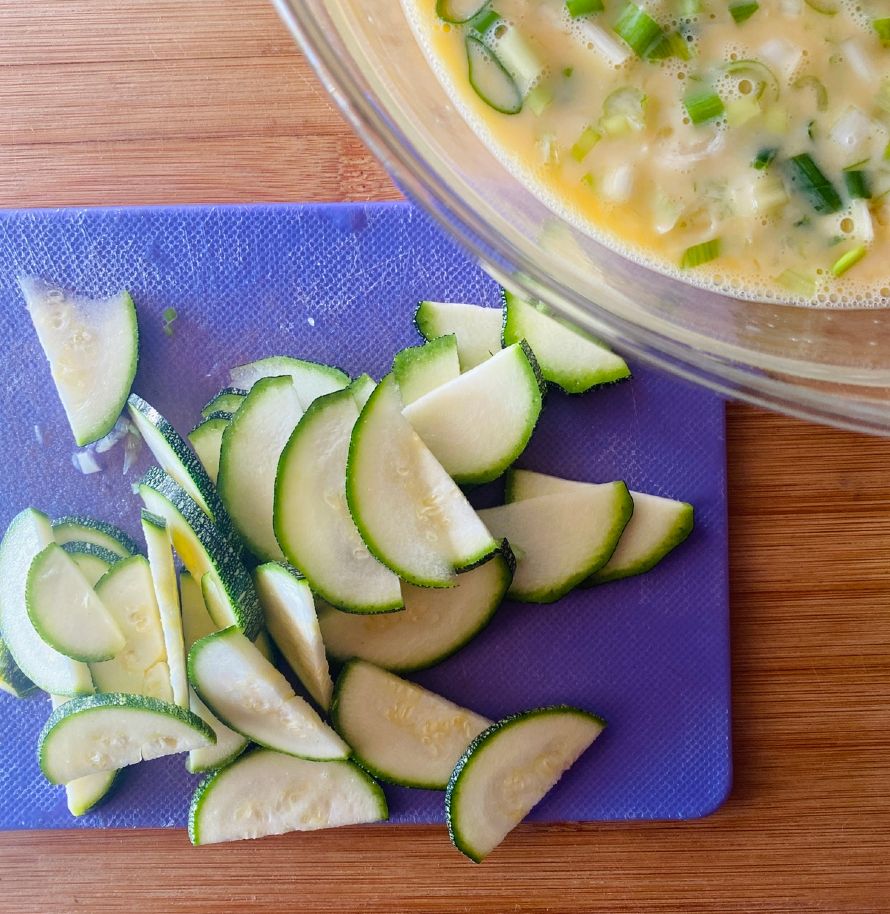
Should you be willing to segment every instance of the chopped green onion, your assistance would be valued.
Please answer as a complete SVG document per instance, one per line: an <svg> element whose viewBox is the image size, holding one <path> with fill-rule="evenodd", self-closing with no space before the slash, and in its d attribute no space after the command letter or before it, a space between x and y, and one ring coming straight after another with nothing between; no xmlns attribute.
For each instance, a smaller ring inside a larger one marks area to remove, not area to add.
<svg viewBox="0 0 890 914"><path fill-rule="evenodd" d="M783 106L777 105L773 105L768 108L764 117L764 127L773 134L783 135L788 132L789 118L788 112Z"/></svg>
<svg viewBox="0 0 890 914"><path fill-rule="evenodd" d="M793 157L785 163L787 176L793 186L806 196L811 206L817 213L824 214L838 212L843 206L841 198L834 187L807 152Z"/></svg>
<svg viewBox="0 0 890 914"><path fill-rule="evenodd" d="M542 164L554 166L559 165L559 146L555 135L549 132L541 135L537 141L537 146Z"/></svg>
<svg viewBox="0 0 890 914"><path fill-rule="evenodd" d="M501 20L500 14L490 6L487 6L475 16L467 23L467 27L474 30L480 35L484 35L493 25Z"/></svg>
<svg viewBox="0 0 890 914"><path fill-rule="evenodd" d="M168 336L172 337L174 332L172 325L176 320L178 316L176 309L172 307L166 307L162 313L163 323L163 332Z"/></svg>
<svg viewBox="0 0 890 914"><path fill-rule="evenodd" d="M684 19L691 19L698 15L702 10L701 4L700 0L679 0L677 11L677 17Z"/></svg>
<svg viewBox="0 0 890 914"><path fill-rule="evenodd" d="M573 159L580 163L601 139L601 134L591 126L587 126L571 148L570 153Z"/></svg>
<svg viewBox="0 0 890 914"><path fill-rule="evenodd" d="M758 152L751 166L758 170L765 170L773 161L776 157L779 151L777 147L765 147Z"/></svg>
<svg viewBox="0 0 890 914"><path fill-rule="evenodd" d="M604 7L602 0L565 0L567 10L572 18L576 18L582 16L603 11Z"/></svg>
<svg viewBox="0 0 890 914"><path fill-rule="evenodd" d="M729 11L736 23L740 24L752 16L759 8L759 3L746 0L741 0L743 1L730 4Z"/></svg>
<svg viewBox="0 0 890 914"><path fill-rule="evenodd" d="M745 96L731 101L726 105L726 117L728 126L734 128L740 127L754 118L761 114L761 108L759 102L754 98L750 96Z"/></svg>
<svg viewBox="0 0 890 914"><path fill-rule="evenodd" d="M725 108L721 98L711 89L697 89L687 93L683 101L684 106L693 124L700 125L723 115Z"/></svg>
<svg viewBox="0 0 890 914"><path fill-rule="evenodd" d="M697 244L690 247L685 250L680 261L680 268L685 269L694 268L713 260L720 256L721 243L719 238L715 238L708 241Z"/></svg>
<svg viewBox="0 0 890 914"><path fill-rule="evenodd" d="M655 20L634 3L627 3L614 26L614 30L635 52L640 57L647 57L649 51L659 44L664 37L664 32Z"/></svg>
<svg viewBox="0 0 890 914"><path fill-rule="evenodd" d="M816 77L809 75L797 79L792 85L793 88L801 90L808 88L812 88L815 92L817 108L818 112L827 110L828 104L828 95L827 90L823 83Z"/></svg>
<svg viewBox="0 0 890 914"><path fill-rule="evenodd" d="M728 62L720 68L724 73L749 79L757 86L755 97L760 99L768 87L775 102L779 99L781 92L779 82L774 73L764 64L758 60L747 59Z"/></svg>
<svg viewBox="0 0 890 914"><path fill-rule="evenodd" d="M832 16L837 14L839 8L837 3L832 0L805 0L805 4L818 13L825 15Z"/></svg>
<svg viewBox="0 0 890 914"><path fill-rule="evenodd" d="M622 87L609 94L603 102L603 114L599 126L602 132L612 136L621 135L632 131L641 131L645 126L645 108L648 97L635 87Z"/></svg>
<svg viewBox="0 0 890 914"><path fill-rule="evenodd" d="M687 61L691 59L693 55L692 51L686 38L679 32L672 32L666 37L673 55L682 60Z"/></svg>
<svg viewBox="0 0 890 914"><path fill-rule="evenodd" d="M594 190L596 185L594 175L589 172L583 175L580 180L585 185L592 190Z"/></svg>
<svg viewBox="0 0 890 914"><path fill-rule="evenodd" d="M815 138L815 120L810 120L807 125L807 134L809 139L812 140Z"/></svg>
<svg viewBox="0 0 890 914"><path fill-rule="evenodd" d="M890 46L890 18L880 18L872 21L872 25L878 36L881 42L885 46Z"/></svg>
<svg viewBox="0 0 890 914"><path fill-rule="evenodd" d="M562 73L563 77L567 79L573 76L574 68L570 66L563 68Z"/></svg>
<svg viewBox="0 0 890 914"><path fill-rule="evenodd" d="M888 142L887 146L886 146L882 157L884 161L890 161L890 142Z"/></svg>
<svg viewBox="0 0 890 914"><path fill-rule="evenodd" d="M805 274L789 269L787 269L775 279L781 286L798 295L805 298L811 298L815 295L816 289L816 284L813 278Z"/></svg>
<svg viewBox="0 0 890 914"><path fill-rule="evenodd" d="M549 86L545 84L538 84L529 93L526 98L526 103L532 112L537 116L541 115L553 101L553 93Z"/></svg>
<svg viewBox="0 0 890 914"><path fill-rule="evenodd" d="M864 245L860 245L841 256L831 267L831 272L835 277L839 277L843 275L864 258L867 252L867 247Z"/></svg>
<svg viewBox="0 0 890 914"><path fill-rule="evenodd" d="M870 185L867 174L861 170L848 170L844 172L844 179L847 191L850 197L854 199L870 199L872 195Z"/></svg>

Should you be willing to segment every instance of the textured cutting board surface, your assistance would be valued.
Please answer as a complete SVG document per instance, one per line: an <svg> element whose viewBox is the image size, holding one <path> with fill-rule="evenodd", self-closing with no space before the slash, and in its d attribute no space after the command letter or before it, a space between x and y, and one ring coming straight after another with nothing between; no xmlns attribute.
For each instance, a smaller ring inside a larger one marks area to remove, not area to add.
<svg viewBox="0 0 890 914"><path fill-rule="evenodd" d="M0 410L5 420L0 456L15 472L0 489L0 523L30 503L55 516L78 511L112 520L138 538L138 503L129 486L149 463L147 451L125 478L120 447L99 456L104 471L84 477L70 461L75 448L15 283L16 274L36 274L92 296L129 288L138 306L142 355L134 388L185 433L197 420L200 408L226 380L229 365L280 352L337 364L350 373L386 374L395 350L419 341L410 318L420 298L498 303L498 287L408 204L350 205L12 212L0 216L0 333L13 354L0 364ZM594 482L623 478L631 488L689 500L696 506L696 528L689 541L649 575L574 594L552 606L503 605L486 631L451 660L416 676L418 681L490 717L561 701L598 711L610 722L604 735L531 815L541 821L691 818L719 806L730 783L726 503L723 403L711 395L636 365L632 381L579 397L550 392L537 432L519 465ZM196 779L185 772L182 757L159 760L127 770L115 795L95 812L75 822L67 813L63 791L42 781L33 746L50 707L44 696L21 702L0 695L0 827L182 826ZM394 822L434 822L443 820L441 793L387 788ZM472 494L477 503L493 504L501 494L496 484ZM173 336L163 333L163 311L176 308Z"/></svg>

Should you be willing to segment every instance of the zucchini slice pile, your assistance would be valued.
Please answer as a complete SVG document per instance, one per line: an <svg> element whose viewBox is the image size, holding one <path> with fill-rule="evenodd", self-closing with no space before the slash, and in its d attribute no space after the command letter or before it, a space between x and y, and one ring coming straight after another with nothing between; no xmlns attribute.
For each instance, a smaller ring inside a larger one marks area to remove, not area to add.
<svg viewBox="0 0 890 914"><path fill-rule="evenodd" d="M157 461L133 489L141 500L145 555L128 535L107 522L73 515L54 520L29 507L14 518L0 543L0 688L17 697L42 689L53 707L39 740L38 763L49 782L65 785L71 813L82 816L108 795L125 767L160 756L188 752L187 770L208 775L195 792L189 815L189 838L201 844L387 819L386 799L377 782L442 791L451 841L475 862L491 852L601 733L600 717L569 705L540 708L492 721L402 677L451 657L489 624L504 599L550 604L578 586L594 586L649 570L691 533L692 505L628 489L622 480L570 481L513 467L534 433L550 384L574 394L630 376L623 359L539 306L506 293L502 311L463 303L421 302L414 320L425 342L396 353L391 373L378 382L290 356L274 356L232 368L231 383L208 400L186 441L156 408L131 391L138 333L129 295L91 303L30 279L22 285L78 443L103 435L125 408ZM504 504L477 512L461 487L506 477Z"/></svg>

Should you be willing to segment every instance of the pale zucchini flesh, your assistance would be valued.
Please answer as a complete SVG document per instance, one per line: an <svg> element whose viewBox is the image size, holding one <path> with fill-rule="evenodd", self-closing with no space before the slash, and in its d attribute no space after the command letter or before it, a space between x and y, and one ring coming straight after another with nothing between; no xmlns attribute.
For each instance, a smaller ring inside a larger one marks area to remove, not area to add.
<svg viewBox="0 0 890 914"><path fill-rule="evenodd" d="M264 749L255 749L208 778L199 786L192 800L189 816L189 837L193 844L200 845L381 821L389 816L383 791L362 769L348 761L312 762Z"/></svg>
<svg viewBox="0 0 890 914"><path fill-rule="evenodd" d="M49 783L62 784L102 771L110 771L163 756L183 752L213 744L216 738L211 728L188 710L153 698L119 693L102 693L73 699L54 710L43 729L38 742L38 762Z"/></svg>
<svg viewBox="0 0 890 914"><path fill-rule="evenodd" d="M151 512L165 518L177 554L194 579L199 581L210 572L217 598L212 606L207 607L219 629L237 624L250 638L256 638L262 627L262 614L251 578L241 559L228 540L175 481L159 468L150 468L138 485L140 497Z"/></svg>
<svg viewBox="0 0 890 914"><path fill-rule="evenodd" d="M120 773L116 770L99 772L77 779L65 784L66 799L69 812L76 817L84 815L101 803L111 792L118 780ZM58 696L50 696L53 709L65 703L70 699Z"/></svg>
<svg viewBox="0 0 890 914"><path fill-rule="evenodd" d="M461 370L458 354L456 337L452 333L431 340L423 345L410 347L398 352L393 361L393 373L400 391L402 403L406 406L438 387L458 377Z"/></svg>
<svg viewBox="0 0 890 914"><path fill-rule="evenodd" d="M326 649L331 656L341 661L356 657L397 672L408 672L433 666L449 657L475 637L489 622L504 598L512 578L513 556L503 550L483 564L457 577L453 589L432 589L403 584L404 609L396 613L366 616L344 613L325 605L319 606L318 619Z"/></svg>
<svg viewBox="0 0 890 914"><path fill-rule="evenodd" d="M630 376L630 371L625 361L590 335L552 315L544 308L505 291L503 342L505 347L524 339L534 352L544 378L559 386L568 393L582 393L595 386L614 382Z"/></svg>
<svg viewBox="0 0 890 914"><path fill-rule="evenodd" d="M26 601L29 618L40 636L50 645L67 656L86 663L110 659L122 651L126 643L123 635L116 622L72 559L57 543L51 543L34 558L29 568L26 589Z"/></svg>
<svg viewBox="0 0 890 914"><path fill-rule="evenodd" d="M424 443L447 472L458 484L480 484L497 478L522 454L532 435L542 409L542 395L534 357L524 344L517 343L504 349L485 362L443 385L437 387L404 408L403 413Z"/></svg>
<svg viewBox="0 0 890 914"><path fill-rule="evenodd" d="M365 405L353 429L347 465L346 492L349 509L362 537L372 554L403 579L418 586L445 587L453 585L455 572L478 564L497 550L498 545L463 494L402 415L402 405L394 378L390 375L381 381Z"/></svg>
<svg viewBox="0 0 890 914"><path fill-rule="evenodd" d="M52 521L53 535L56 542L64 546L67 542L90 543L114 553L123 558L140 552L139 546L128 534L108 522L80 515L68 515Z"/></svg>
<svg viewBox="0 0 890 914"><path fill-rule="evenodd" d="M216 770L230 763L243 753L249 744L249 740L242 735L232 730L216 718L196 694L193 689L189 689L189 704L191 712L205 722L214 732L217 741L213 745L191 750L185 766L190 773L199 773Z"/></svg>
<svg viewBox="0 0 890 914"><path fill-rule="evenodd" d="M645 573L655 566L670 552L687 539L694 526L694 510L692 505L685 502L630 490L634 505L633 515L624 530L615 550L607 563L583 582L583 586L590 586ZM580 491L593 484L562 479L526 470L511 470L506 487L506 501L517 501L541 495L575 490Z"/></svg>
<svg viewBox="0 0 890 914"><path fill-rule="evenodd" d="M0 635L13 660L23 676L48 693L69 696L89 694L94 690L87 664L65 656L48 645L36 631L28 615L26 593L28 571L34 557L53 542L52 530L49 519L40 512L28 507L13 518L0 544Z"/></svg>
<svg viewBox="0 0 890 914"><path fill-rule="evenodd" d="M284 557L273 530L273 510L276 474L281 453L304 411L290 377L262 378L256 383L223 432L217 483L220 495L236 530L252 552L262 560L278 560Z"/></svg>
<svg viewBox="0 0 890 914"><path fill-rule="evenodd" d="M514 715L498 722L477 736L455 767L446 792L446 820L452 841L457 848L475 862L481 862L537 804L602 732L606 723L596 715L568 706L555 706Z"/></svg>
<svg viewBox="0 0 890 914"><path fill-rule="evenodd" d="M230 372L231 381L237 388L249 390L260 380L268 377L289 376L298 395L303 410L307 409L312 402L319 397L346 387L350 384L349 376L335 367L300 359L284 356L272 356L232 368Z"/></svg>
<svg viewBox="0 0 890 914"><path fill-rule="evenodd" d="M277 563L267 563L255 569L256 588L263 606L267 629L282 655L312 698L326 712L330 706L333 686L312 593L307 581L297 577L293 571Z"/></svg>
<svg viewBox="0 0 890 914"><path fill-rule="evenodd" d="M216 484L219 470L220 452L223 433L233 414L218 412L213 413L195 427L187 436L190 443L211 481Z"/></svg>
<svg viewBox="0 0 890 914"><path fill-rule="evenodd" d="M188 707L188 684L181 612L175 567L172 551L172 544L165 520L144 509L142 513L142 526L147 548L148 561L157 604L171 686L173 703L184 708Z"/></svg>
<svg viewBox="0 0 890 914"><path fill-rule="evenodd" d="M295 694L287 679L234 627L206 637L192 647L189 657L189 679L198 696L223 723L260 745L300 757L316 760L327 760L349 757L349 748L332 729L327 726L307 702Z"/></svg>
<svg viewBox="0 0 890 914"><path fill-rule="evenodd" d="M180 601L181 607L184 645L187 652L191 649L192 645L205 636L219 630L219 626L214 622L208 611L202 594L201 583L195 580L188 571L184 570L179 574Z"/></svg>
<svg viewBox="0 0 890 914"><path fill-rule="evenodd" d="M288 561L304 574L315 592L328 602L346 611L371 613L392 611L402 606L398 577L373 556L363 541L349 512L345 483L351 434L359 413L352 390L346 389L317 399L299 422L281 454L275 487L274 520L275 535Z"/></svg>
<svg viewBox="0 0 890 914"><path fill-rule="evenodd" d="M97 691L114 692L144 695L168 702L174 701L163 628L149 561L140 554L120 561L108 571L96 585L96 592L114 618L125 639L125 649L111 660L91 664L90 669Z"/></svg>
<svg viewBox="0 0 890 914"><path fill-rule="evenodd" d="M521 602L550 603L559 599L604 565L612 555L633 513L633 501L623 481L590 486L586 491L546 495L480 511L480 515L495 535L506 538L520 557L508 596Z"/></svg>
<svg viewBox="0 0 890 914"><path fill-rule="evenodd" d="M476 736L491 725L491 721L420 686L363 661L353 660L344 667L337 680L332 711L333 726L351 747L355 761L377 778L401 786L444 790L459 759Z"/></svg>
<svg viewBox="0 0 890 914"><path fill-rule="evenodd" d="M135 375L138 356L138 330L135 306L128 292L123 291L107 299L89 300L74 295L39 279L29 277L18 279L40 343L49 362L53 379L77 444L83 446L103 437L112 429L123 409Z"/></svg>
<svg viewBox="0 0 890 914"><path fill-rule="evenodd" d="M485 361L501 349L502 324L503 318L501 310L473 304L444 302L421 301L415 313L415 325L422 336L429 340L451 333L456 339L461 370L466 371Z"/></svg>
<svg viewBox="0 0 890 914"><path fill-rule="evenodd" d="M93 543L73 541L66 541L61 547L71 558L83 575L89 585L94 587L97 582L116 563L123 560L121 556Z"/></svg>
<svg viewBox="0 0 890 914"><path fill-rule="evenodd" d="M189 496L208 517L217 524L224 533L229 533L230 522L214 485L195 454L169 421L152 406L133 393L127 400L130 417L160 466Z"/></svg>

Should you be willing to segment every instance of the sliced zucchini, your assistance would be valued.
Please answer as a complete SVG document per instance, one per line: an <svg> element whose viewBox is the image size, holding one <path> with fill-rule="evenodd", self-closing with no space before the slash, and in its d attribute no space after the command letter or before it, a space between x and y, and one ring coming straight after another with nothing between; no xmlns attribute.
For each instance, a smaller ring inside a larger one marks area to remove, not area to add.
<svg viewBox="0 0 890 914"><path fill-rule="evenodd" d="M192 713L201 718L215 733L216 743L210 746L191 750L188 755L186 767L189 772L194 774L219 769L231 763L247 748L249 741L245 737L229 728L215 717L191 688L189 692L190 709Z"/></svg>
<svg viewBox="0 0 890 914"><path fill-rule="evenodd" d="M365 405L355 425L350 443L346 480L347 504L361 535L372 554L402 578L418 586L445 587L454 585L454 572L477 565L498 550L498 545L469 503L402 414L402 405L394 378L390 375L381 381Z"/></svg>
<svg viewBox="0 0 890 914"><path fill-rule="evenodd" d="M590 487L581 492L546 495L480 511L480 516L496 535L506 538L520 557L508 596L521 602L548 603L556 601L604 565L614 552L623 531L632 516L633 502L625 484L619 481Z"/></svg>
<svg viewBox="0 0 890 914"><path fill-rule="evenodd" d="M532 349L545 379L559 386L568 393L582 393L595 386L611 383L629 377L631 372L624 360L590 335L555 316L541 304L534 304L505 291L504 303L503 341L506 346L524 339Z"/></svg>
<svg viewBox="0 0 890 914"><path fill-rule="evenodd" d="M35 690L35 686L19 669L4 642L0 638L0 690L17 698L25 697Z"/></svg>
<svg viewBox="0 0 890 914"><path fill-rule="evenodd" d="M346 387L350 382L350 377L337 368L313 362L285 356L272 356L233 368L230 372L232 383L240 389L249 390L262 378L290 375L304 411L318 397Z"/></svg>
<svg viewBox="0 0 890 914"><path fill-rule="evenodd" d="M212 482L216 484L219 468L220 450L223 432L231 419L233 414L226 412L214 412L195 427L187 436L191 445Z"/></svg>
<svg viewBox="0 0 890 914"><path fill-rule="evenodd" d="M237 624L250 638L256 638L262 627L262 614L251 578L242 561L229 542L201 511L197 505L173 479L157 468L150 468L138 485L140 495L149 511L165 518L176 552L196 582L210 572L216 599L207 608L219 629Z"/></svg>
<svg viewBox="0 0 890 914"><path fill-rule="evenodd" d="M488 308L473 304L423 301L418 304L414 319L417 329L424 338L431 340L446 334L453 334L456 339L461 371L467 371L491 357L502 348L502 333L503 315L500 309Z"/></svg>
<svg viewBox="0 0 890 914"><path fill-rule="evenodd" d="M146 541L149 566L159 613L159 621L162 633L172 692L172 702L181 707L188 708L188 684L181 612L175 567L173 559L171 539L165 519L143 508L141 515L143 532Z"/></svg>
<svg viewBox="0 0 890 914"><path fill-rule="evenodd" d="M516 81L495 51L476 36L468 33L465 39L469 84L482 101L499 113L511 115L519 113L523 105L523 94Z"/></svg>
<svg viewBox="0 0 890 914"><path fill-rule="evenodd" d="M236 627L232 627L206 637L193 646L189 655L189 679L198 696L223 723L257 743L288 754L315 760L348 758L350 748L321 719L305 700L296 695L285 678Z"/></svg>
<svg viewBox="0 0 890 914"><path fill-rule="evenodd" d="M91 664L91 672L95 686L100 691L145 695L169 702L174 700L164 632L152 574L148 561L141 554L120 561L110 569L96 585L96 592L114 618L126 641L126 648L111 660Z"/></svg>
<svg viewBox="0 0 890 914"><path fill-rule="evenodd" d="M374 558L364 543L349 512L345 487L346 470L351 434L359 413L351 388L317 398L302 418L282 451L275 484L274 519L275 535L288 561L305 575L314 592L342 610L366 613L387 612L402 607L398 576Z"/></svg>
<svg viewBox="0 0 890 914"><path fill-rule="evenodd" d="M26 600L26 588L29 568L34 557L53 542L52 530L49 519L43 513L28 507L13 518L0 544L0 636L21 674L40 688L52 694L68 696L90 694L94 689L87 665L63 655L48 645L36 631L29 617Z"/></svg>
<svg viewBox="0 0 890 914"><path fill-rule="evenodd" d="M513 556L506 548L478 567L457 577L454 588L432 589L403 584L405 607L401 612L369 616L344 613L325 605L319 606L318 617L322 636L328 653L338 661L360 658L390 670L408 672L433 666L455 653L487 625L506 594L512 578Z"/></svg>
<svg viewBox="0 0 890 914"><path fill-rule="evenodd" d="M452 334L433 339L423 345L410 347L398 352L393 361L393 372L400 391L402 402L406 406L438 387L458 377L460 373L456 337Z"/></svg>
<svg viewBox="0 0 890 914"><path fill-rule="evenodd" d="M268 661L276 666L276 651L272 640L267 630L262 630L253 643L262 656Z"/></svg>
<svg viewBox="0 0 890 914"><path fill-rule="evenodd" d="M237 410L247 395L248 391L235 387L225 387L201 408L201 416L206 419L214 413L221 412L232 414Z"/></svg>
<svg viewBox="0 0 890 914"><path fill-rule="evenodd" d="M80 817L93 809L107 797L118 781L119 774L117 770L100 772L77 779L65 784L66 798L69 811L74 817ZM50 696L53 710L71 699L65 697L56 696Z"/></svg>
<svg viewBox="0 0 890 914"><path fill-rule="evenodd" d="M39 279L29 277L18 279L40 343L49 362L53 379L77 444L83 446L103 437L112 429L123 409L135 375L138 357L138 328L135 306L128 292L123 291L107 299L88 300L74 295Z"/></svg>
<svg viewBox="0 0 890 914"><path fill-rule="evenodd" d="M493 722L388 671L359 660L353 660L344 667L337 680L331 714L334 727L352 748L354 760L377 778L400 786L444 790L455 766L473 739Z"/></svg>
<svg viewBox="0 0 890 914"><path fill-rule="evenodd" d="M114 619L68 554L54 541L35 556L29 567L25 595L28 615L36 631L52 647L69 657L86 663L107 660L115 656L125 648L126 642L123 634Z"/></svg>
<svg viewBox="0 0 890 914"><path fill-rule="evenodd" d="M644 573L648 571L689 536L694 526L694 510L692 504L667 498L631 491L634 506L633 515L624 530L617 546L609 561L584 582L584 587ZM565 480L526 470L511 470L508 475L505 496L507 501L517 501L542 495L560 492L581 491L592 484Z"/></svg>
<svg viewBox="0 0 890 914"><path fill-rule="evenodd" d="M215 521L223 533L228 534L230 523L214 485L196 456L172 425L153 407L133 393L127 401L131 418L160 466L189 496L211 520Z"/></svg>
<svg viewBox="0 0 890 914"><path fill-rule="evenodd" d="M68 515L52 521L53 535L56 542L63 546L68 542L90 543L116 554L121 558L125 558L140 551L137 543L126 533L110 523L92 518L78 515Z"/></svg>
<svg viewBox="0 0 890 914"><path fill-rule="evenodd" d="M69 541L64 543L61 547L71 558L83 575L89 585L93 587L109 569L118 562L124 560L121 556L103 547L87 542Z"/></svg>
<svg viewBox="0 0 890 914"><path fill-rule="evenodd" d="M214 744L215 736L211 728L195 715L179 706L148 697L117 693L101 693L74 699L55 709L41 732L38 744L38 762L49 783L62 784L102 771L110 771L148 760Z"/></svg>
<svg viewBox="0 0 890 914"><path fill-rule="evenodd" d="M485 362L428 393L404 408L403 413L424 443L458 484L484 483L499 477L523 452L537 423L542 407L542 395L534 356L524 343L517 343L506 348Z"/></svg>
<svg viewBox="0 0 890 914"><path fill-rule="evenodd" d="M205 636L219 630L219 626L215 624L206 607L201 588L201 584L195 580L187 570L182 570L179 576L180 600L182 615L183 637L186 651L190 651L192 645Z"/></svg>
<svg viewBox="0 0 890 914"><path fill-rule="evenodd" d="M368 374L363 374L354 380L349 386L359 411L361 411L376 387L376 383Z"/></svg>
<svg viewBox="0 0 890 914"><path fill-rule="evenodd" d="M455 767L446 791L446 819L451 839L457 849L477 863L482 861L553 787L563 774L594 741L605 727L605 722L595 715L570 706L554 706L514 715L496 723L476 737Z"/></svg>
<svg viewBox="0 0 890 914"><path fill-rule="evenodd" d="M276 538L272 523L276 473L281 453L303 413L299 398L289 376L264 378L257 381L223 432L220 453L219 473L217 482L220 495L236 530L252 552L263 560L276 560L284 557Z"/></svg>
<svg viewBox="0 0 890 914"><path fill-rule="evenodd" d="M324 711L330 707L333 686L315 608L312 592L306 580L301 579L290 569L279 563L269 563L258 567L254 572L256 588L263 607L267 628L281 653L310 695Z"/></svg>
<svg viewBox="0 0 890 914"><path fill-rule="evenodd" d="M201 845L380 821L388 818L386 799L380 787L360 768L348 761L310 762L264 749L255 749L209 777L199 786L192 800L189 815L189 837L193 844Z"/></svg>

